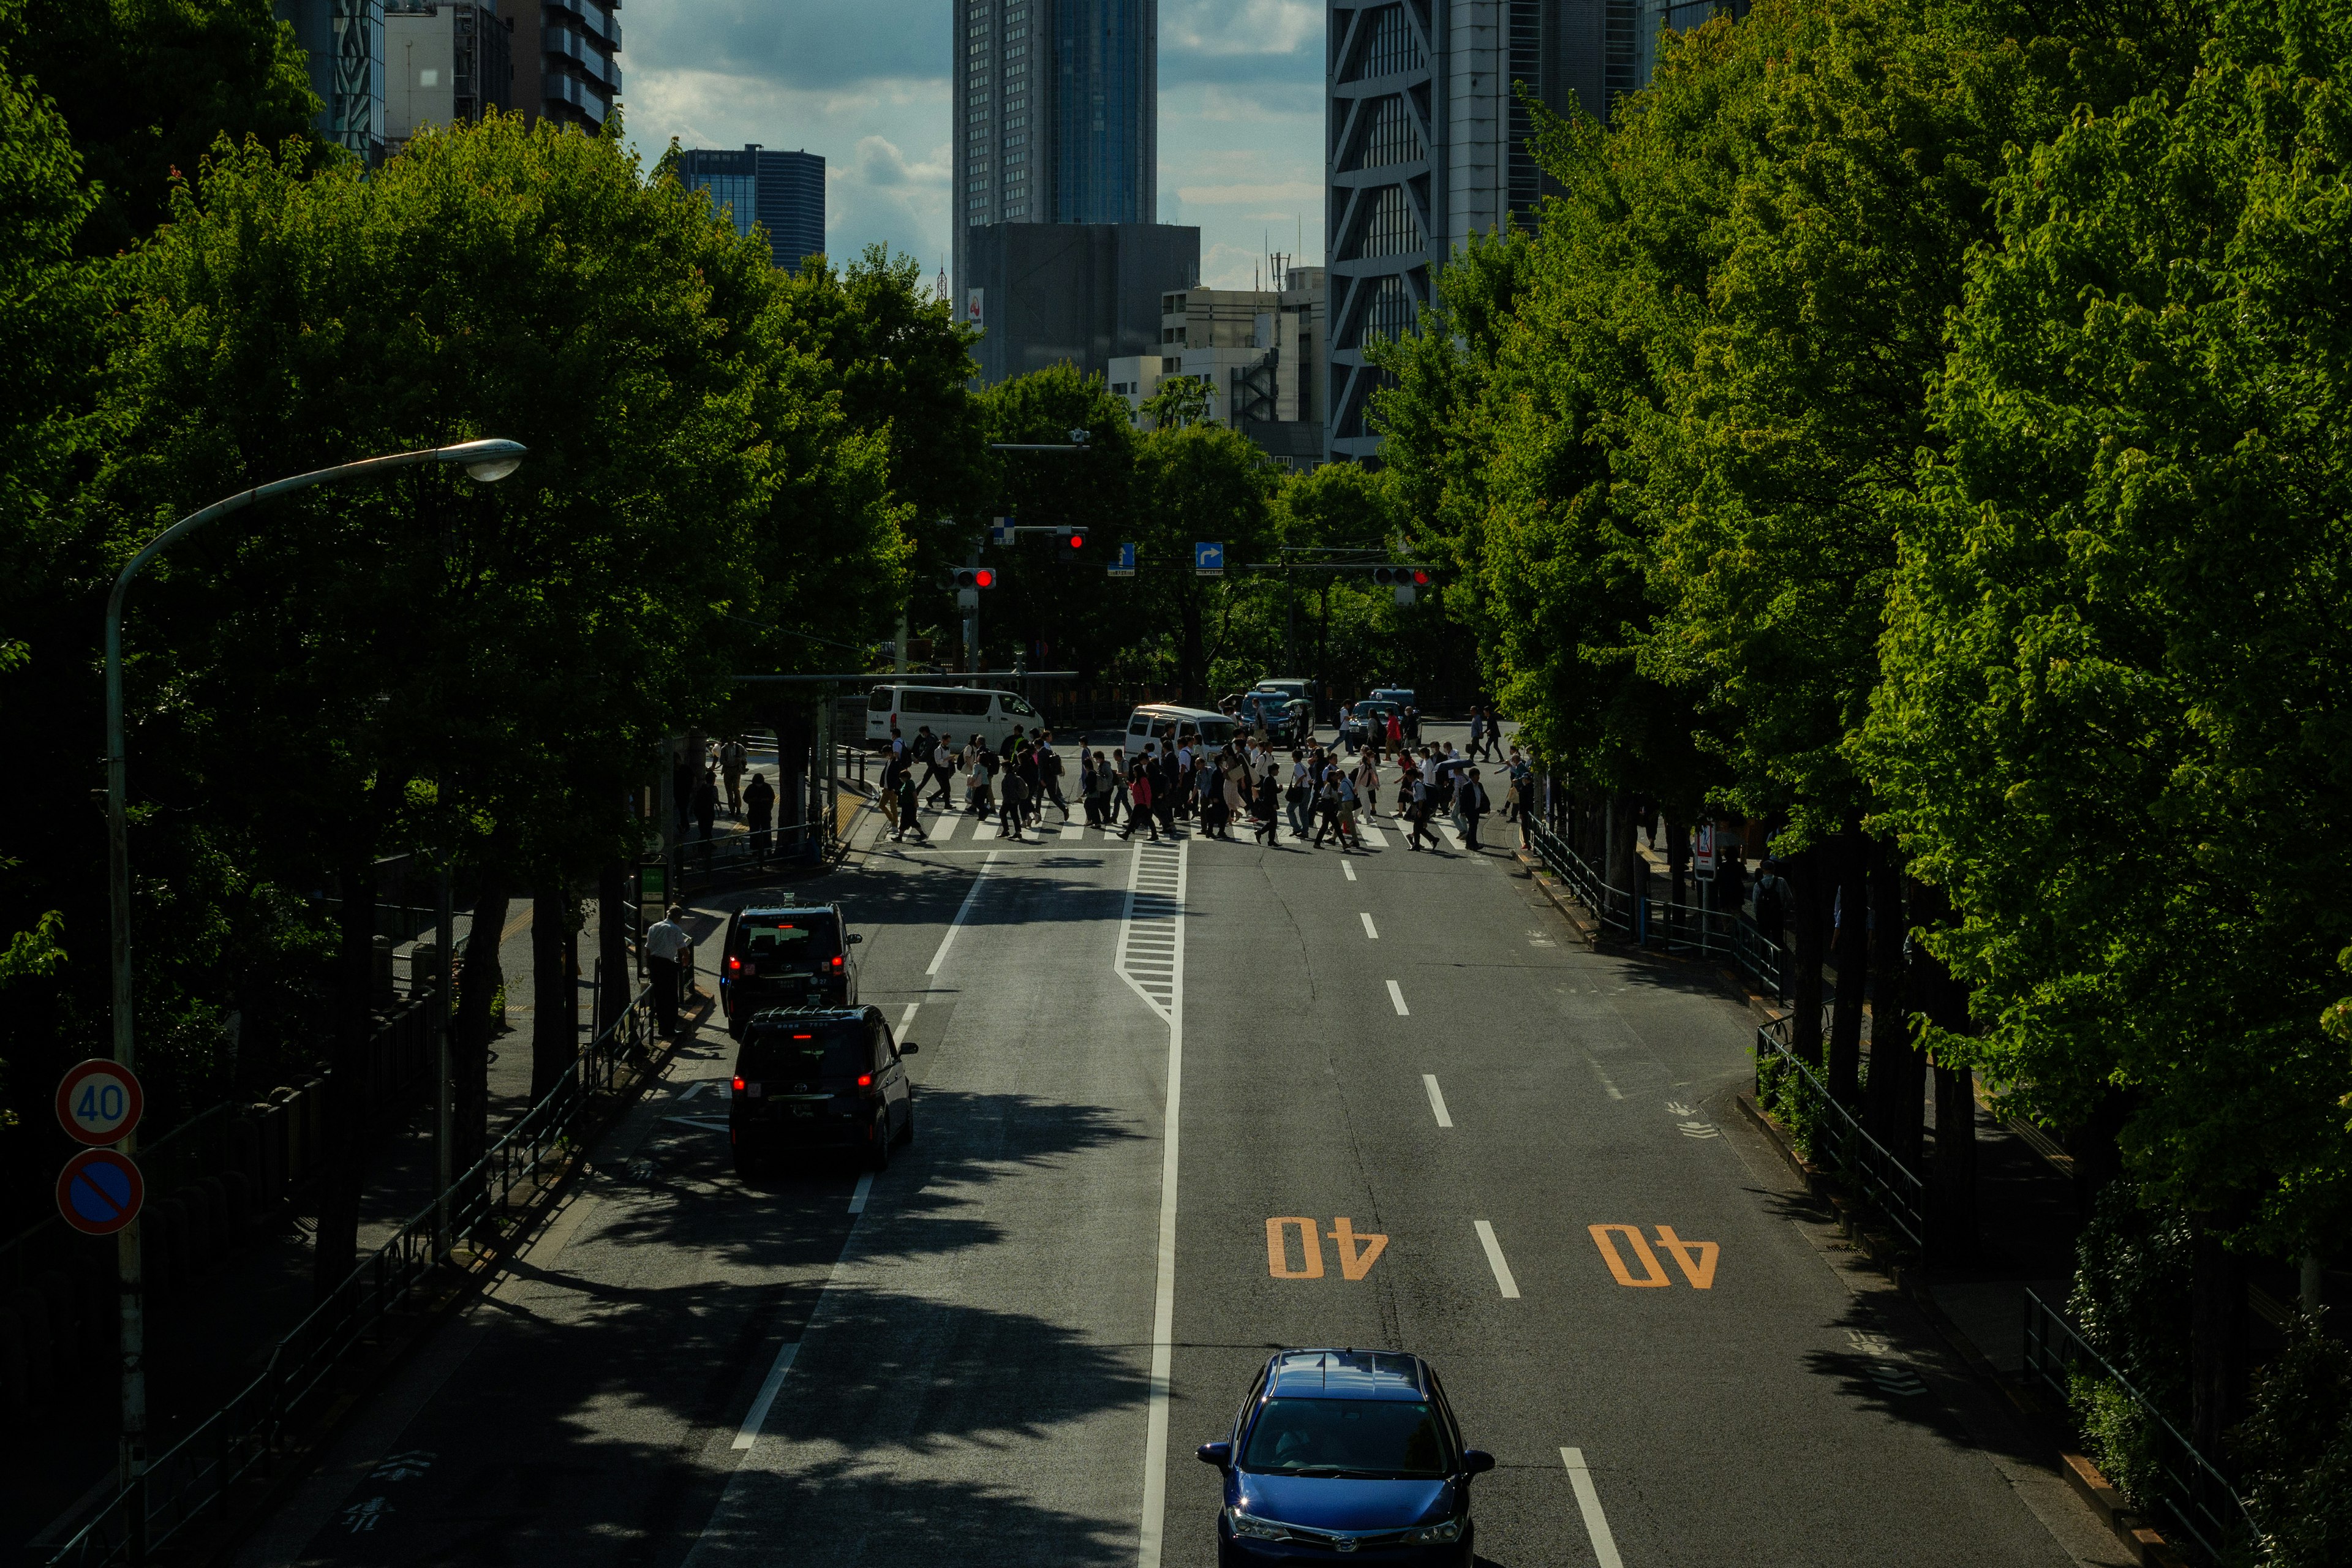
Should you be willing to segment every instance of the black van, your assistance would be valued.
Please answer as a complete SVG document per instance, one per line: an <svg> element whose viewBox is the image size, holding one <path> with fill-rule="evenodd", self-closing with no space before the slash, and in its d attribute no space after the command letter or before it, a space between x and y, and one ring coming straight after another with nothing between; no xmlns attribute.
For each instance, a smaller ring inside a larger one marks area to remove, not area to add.
<svg viewBox="0 0 2352 1568"><path fill-rule="evenodd" d="M838 905L822 906L753 908L737 911L729 921L719 975L720 1000L730 1033L740 1040L747 1019L762 1009L775 1007L855 1007L857 1004L856 965L848 950L864 939L848 931Z"/></svg>
<svg viewBox="0 0 2352 1568"><path fill-rule="evenodd" d="M919 1049L912 1042L897 1042L877 1007L820 1009L770 1009L750 1019L743 1030L732 1076L730 1128L735 1168L740 1174L752 1174L777 1155L836 1148L860 1152L873 1170L887 1169L893 1142L914 1139L911 1090L901 1058Z"/></svg>

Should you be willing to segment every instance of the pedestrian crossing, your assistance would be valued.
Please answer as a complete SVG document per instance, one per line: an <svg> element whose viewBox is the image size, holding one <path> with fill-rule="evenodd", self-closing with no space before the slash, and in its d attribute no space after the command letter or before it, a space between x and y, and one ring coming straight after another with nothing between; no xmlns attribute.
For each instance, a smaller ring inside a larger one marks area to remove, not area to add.
<svg viewBox="0 0 2352 1568"><path fill-rule="evenodd" d="M1117 830L1090 826L1079 816L1064 822L1050 809L1043 822L1025 826L1019 840L1002 836L999 817L981 819L961 811L945 812L925 809L918 818L927 837L908 837L904 845L916 848L944 846L985 847L1055 847L1085 843L1120 845L1150 842L1147 836L1124 839ZM1358 832L1366 851L1402 848L1407 828L1392 819L1386 829L1359 816ZM1429 829L1454 853L1469 853L1462 835L1448 821L1433 817ZM1236 823L1230 841L1239 846L1255 843L1250 823ZM1183 840L1202 839L1196 824L1179 819L1175 836ZM1282 827L1280 842L1288 845L1296 842L1286 824ZM887 843L887 826L877 828L877 837Z"/></svg>

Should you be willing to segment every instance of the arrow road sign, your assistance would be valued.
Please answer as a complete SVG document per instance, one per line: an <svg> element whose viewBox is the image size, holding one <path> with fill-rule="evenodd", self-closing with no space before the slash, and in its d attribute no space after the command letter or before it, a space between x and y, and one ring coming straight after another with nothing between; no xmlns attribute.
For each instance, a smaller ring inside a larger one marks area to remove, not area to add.
<svg viewBox="0 0 2352 1568"><path fill-rule="evenodd" d="M143 1179L132 1160L110 1149L91 1149L73 1156L65 1166L56 1185L59 1210L67 1224L86 1235L105 1236L121 1230L137 1217L143 1200Z"/></svg>
<svg viewBox="0 0 2352 1568"><path fill-rule="evenodd" d="M106 1146L130 1135L138 1124L143 1107L143 1095L138 1079L129 1069L109 1059L88 1059L65 1073L56 1095L58 1121L68 1135L82 1143Z"/></svg>
<svg viewBox="0 0 2352 1568"><path fill-rule="evenodd" d="M1119 544L1118 559L1108 567L1108 575L1115 577L1131 577L1135 574L1136 545L1130 542Z"/></svg>
<svg viewBox="0 0 2352 1568"><path fill-rule="evenodd" d="M1194 545L1196 575L1210 576L1220 576L1223 574L1224 564L1222 542L1202 541Z"/></svg>

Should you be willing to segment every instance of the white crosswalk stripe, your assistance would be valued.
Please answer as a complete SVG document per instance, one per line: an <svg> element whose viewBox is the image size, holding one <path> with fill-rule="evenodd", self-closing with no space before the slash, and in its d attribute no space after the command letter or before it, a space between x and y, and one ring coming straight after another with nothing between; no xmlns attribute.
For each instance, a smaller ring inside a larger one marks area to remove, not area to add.
<svg viewBox="0 0 2352 1568"><path fill-rule="evenodd" d="M1376 849L1385 849L1389 847L1388 840L1382 830L1370 825L1369 821L1359 817L1359 832L1366 847Z"/></svg>
<svg viewBox="0 0 2352 1568"><path fill-rule="evenodd" d="M1448 821L1434 820L1433 824L1449 846L1456 851L1467 852L1462 837Z"/></svg>
<svg viewBox="0 0 2352 1568"><path fill-rule="evenodd" d="M961 817L960 814L938 813L924 824L934 843L942 843L951 838Z"/></svg>

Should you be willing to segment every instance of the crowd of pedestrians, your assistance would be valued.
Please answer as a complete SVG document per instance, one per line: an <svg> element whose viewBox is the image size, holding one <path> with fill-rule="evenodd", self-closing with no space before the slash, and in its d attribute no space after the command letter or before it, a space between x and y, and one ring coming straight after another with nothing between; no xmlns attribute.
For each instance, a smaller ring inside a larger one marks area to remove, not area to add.
<svg viewBox="0 0 2352 1568"><path fill-rule="evenodd" d="M893 842L929 841L919 816L922 806L961 811L998 826L997 837L1021 840L1050 805L1066 823L1076 815L1065 786L1072 784L1087 826L1156 840L1176 836L1180 819L1202 837L1231 840L1244 832L1265 846L1279 843L1286 826L1293 842L1362 848L1361 825L1384 814L1407 828L1407 849L1437 848L1433 819L1449 819L1467 849L1482 849L1481 825L1498 809L1525 834L1525 803L1531 792L1533 771L1516 749L1507 752L1482 711L1473 735L1498 773L1493 783L1475 763L1480 752L1412 742L1393 713L1386 735L1349 754L1316 742L1285 747L1258 733L1213 746L1192 735L1145 742L1139 752L1080 746L1073 765L1055 745L1050 731L1015 729L1000 748L978 733L961 745L925 728L910 739L894 739L881 782Z"/></svg>

